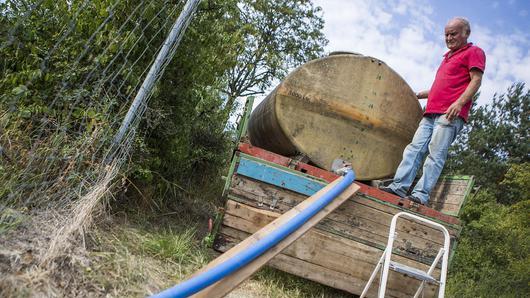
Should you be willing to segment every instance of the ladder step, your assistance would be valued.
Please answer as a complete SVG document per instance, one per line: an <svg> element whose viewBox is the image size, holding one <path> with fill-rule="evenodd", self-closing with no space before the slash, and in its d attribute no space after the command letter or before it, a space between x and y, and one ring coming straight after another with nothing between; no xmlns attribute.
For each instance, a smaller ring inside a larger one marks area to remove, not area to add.
<svg viewBox="0 0 530 298"><path fill-rule="evenodd" d="M426 272L403 264L391 261L388 268L394 271L408 275L419 280L437 284L440 282L434 278Z"/></svg>

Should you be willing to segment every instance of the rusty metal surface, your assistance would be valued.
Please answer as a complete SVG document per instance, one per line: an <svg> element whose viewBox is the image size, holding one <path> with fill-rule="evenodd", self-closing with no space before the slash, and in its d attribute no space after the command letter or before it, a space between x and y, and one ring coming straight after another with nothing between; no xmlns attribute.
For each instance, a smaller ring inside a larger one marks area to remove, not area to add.
<svg viewBox="0 0 530 298"><path fill-rule="evenodd" d="M336 54L307 63L296 69L264 100L252 114L249 126L249 135L252 144L283 155L294 155L297 151L307 155L313 163L324 169L329 169L333 160L339 158L351 161L359 180L376 179L392 175L400 161L404 147L409 143L421 118L422 112L419 103L410 87L402 78L383 62L371 57L346 54Z"/></svg>
<svg viewBox="0 0 530 298"><path fill-rule="evenodd" d="M297 149L280 126L277 118L275 106L276 102L276 90L274 90L256 108L252 113L249 123L248 130L250 141L253 145L263 148L267 148L276 153L286 156L292 156L297 153Z"/></svg>

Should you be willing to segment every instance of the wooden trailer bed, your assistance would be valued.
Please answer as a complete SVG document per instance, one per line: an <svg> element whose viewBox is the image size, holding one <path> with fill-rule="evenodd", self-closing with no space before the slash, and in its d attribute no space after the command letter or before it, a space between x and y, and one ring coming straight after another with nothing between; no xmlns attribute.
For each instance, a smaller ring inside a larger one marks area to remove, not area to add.
<svg viewBox="0 0 530 298"><path fill-rule="evenodd" d="M269 262L270 266L326 285L359 295L382 254L386 245L391 217L401 211L407 211L443 224L451 234L451 244L454 249L461 227L457 215L473 185L472 177L461 176L442 178L432 194L433 208L417 205L364 184L356 182L362 188L338 208L298 240ZM335 174L241 142L233 159L224 194L227 200L223 218L214 243L214 248L221 253L226 251L337 178ZM427 271L443 242L443 235L437 230L403 219L398 224L393 260ZM411 297L419 285L419 281L404 275L391 271L387 291L388 297ZM425 297L434 297L437 286L429 286L425 292ZM374 297L377 292L377 281L367 296ZM433 275L439 278L439 269Z"/></svg>

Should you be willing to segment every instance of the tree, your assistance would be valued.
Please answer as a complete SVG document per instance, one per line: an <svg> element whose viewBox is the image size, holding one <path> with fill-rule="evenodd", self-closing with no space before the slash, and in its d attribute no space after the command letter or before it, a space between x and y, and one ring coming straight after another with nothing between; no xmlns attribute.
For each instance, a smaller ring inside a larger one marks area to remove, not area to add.
<svg viewBox="0 0 530 298"><path fill-rule="evenodd" d="M225 110L229 113L233 110L236 97L261 94L270 86L274 80L280 80L286 75L288 70L310 60L320 57L327 42L322 32L324 22L320 14L322 8L314 6L310 0L283 0L279 1L265 0L252 1L248 0L242 0L238 2L239 14L238 29L237 33L244 41L237 49L237 64L227 72L226 86L223 90L226 96Z"/></svg>
<svg viewBox="0 0 530 298"><path fill-rule="evenodd" d="M216 186L210 181L218 181L230 155L229 140L231 131L226 129L226 121L237 97L261 93L276 79L281 79L287 72L289 68L319 56L326 41L321 31L323 20L318 16L319 8L315 8L310 1L276 1L266 0L256 1L244 0L240 1L219 0L203 2L173 61L166 70L159 92L152 100L148 119L144 122L145 140L144 150L137 151L138 177L145 177L148 185L153 185L151 173L156 173L188 190L196 186L206 192L204 186ZM157 178L161 193L167 193L166 183Z"/></svg>
<svg viewBox="0 0 530 298"><path fill-rule="evenodd" d="M497 203L498 199L491 190L482 190L469 201L464 208L462 216L465 225L456 252L449 276L448 293L450 297L528 297L530 290L528 279L530 275L530 218L528 214L530 207L530 162L519 165L511 165L506 176L502 183L506 192L516 196L517 200L510 206Z"/></svg>
<svg viewBox="0 0 530 298"><path fill-rule="evenodd" d="M446 168L448 172L470 175L475 175L477 183L485 187L491 187L493 192L501 190L496 187L504 178L510 164L516 164L530 162L530 143L529 139L530 129L530 90L525 89L525 83L519 83L511 86L506 93L499 96L495 95L490 105L481 106L472 111L469 122L464 129L456 144L451 149ZM503 202L503 197L497 192L499 201Z"/></svg>
<svg viewBox="0 0 530 298"><path fill-rule="evenodd" d="M530 293L528 278L530 274L530 218L527 213L530 208L530 144L528 139L530 118L530 90L526 90L523 83L511 85L506 93L499 96L495 95L491 104L473 110L468 125L459 141L452 149L447 172L475 175L478 184L483 187L467 202L462 211L463 230L459 242L450 274L448 294L453 297L527 297Z"/></svg>

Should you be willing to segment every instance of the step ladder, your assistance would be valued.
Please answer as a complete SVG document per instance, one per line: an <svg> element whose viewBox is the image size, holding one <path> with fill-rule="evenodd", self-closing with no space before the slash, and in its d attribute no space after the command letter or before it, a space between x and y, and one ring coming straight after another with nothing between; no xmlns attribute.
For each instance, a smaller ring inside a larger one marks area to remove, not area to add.
<svg viewBox="0 0 530 298"><path fill-rule="evenodd" d="M381 257L363 291L360 298L364 298L370 287L378 272L382 268L381 277L378 294L378 298L384 298L388 279L389 269L401 273L405 274L421 281L421 283L413 298L417 298L423 290L426 282L439 285L438 297L443 298L444 296L447 273L449 251L450 239L449 233L446 228L442 225L427 219L405 212L400 212L393 216L391 223L388 240L386 248ZM407 217L413 220L420 222L425 225L430 226L441 231L444 236L444 245L439 251L428 271L426 272L422 270L392 261L391 259L393 243L397 236L396 230L397 219L400 217ZM441 257L442 259L440 280L435 279L432 275Z"/></svg>

